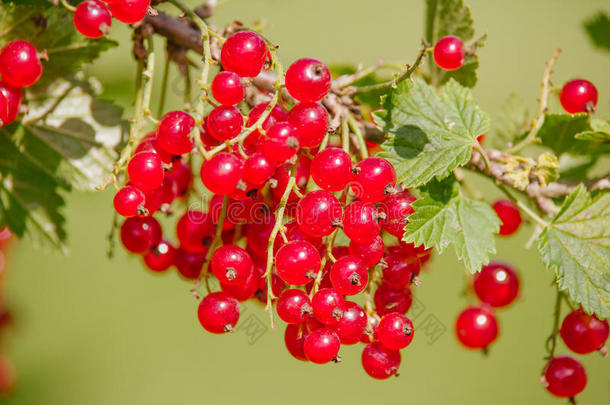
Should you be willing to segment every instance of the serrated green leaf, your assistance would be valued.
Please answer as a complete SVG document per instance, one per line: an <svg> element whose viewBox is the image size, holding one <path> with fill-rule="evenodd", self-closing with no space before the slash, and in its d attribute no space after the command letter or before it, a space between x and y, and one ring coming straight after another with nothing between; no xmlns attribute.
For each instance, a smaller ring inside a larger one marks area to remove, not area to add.
<svg viewBox="0 0 610 405"><path fill-rule="evenodd" d="M591 130L578 133L574 136L577 140L595 142L602 143L606 143L610 142L610 121L606 121L597 119L591 119L590 126L591 124Z"/></svg>
<svg viewBox="0 0 610 405"><path fill-rule="evenodd" d="M383 150L381 154L393 164L397 172L398 182L407 187L416 187L425 184L434 178L442 179L446 177L456 168L465 164L470 160L472 149L476 142L476 137L488 131L489 127L489 118L472 98L471 91L452 80L443 88L441 95L436 95L433 88L420 79L402 81L383 101L384 110L376 112L374 117L381 130L387 134L388 139L382 146Z"/></svg>
<svg viewBox="0 0 610 405"><path fill-rule="evenodd" d="M463 261L467 269L473 273L479 271L483 265L489 262L489 255L495 253L495 234L499 231L500 221L494 211L488 204L456 195L447 202L433 198L431 194L423 192L423 197L415 201L412 205L414 213L409 216L405 230L404 241L418 245L424 244L426 248L435 247L441 253L451 244L453 244L459 260Z"/></svg>
<svg viewBox="0 0 610 405"><path fill-rule="evenodd" d="M564 153L568 153L578 155L584 155L610 153L610 145L601 145L597 142L592 142L585 140L580 140L575 138L576 134L596 131L592 126L591 118L589 114L582 113L580 114L547 114L544 119L544 122L537 135L541 141L543 145L553 150L558 155Z"/></svg>
<svg viewBox="0 0 610 405"><path fill-rule="evenodd" d="M595 314L602 319L608 319L610 315L610 193L602 193L592 198L586 188L581 184L566 198L559 212L550 224L545 227L538 238L538 248L545 266L550 270L555 272L560 290L567 291L571 299L581 305L586 312Z"/></svg>
<svg viewBox="0 0 610 405"><path fill-rule="evenodd" d="M603 50L610 51L610 17L604 12L601 11L585 22L584 26L590 38L594 45Z"/></svg>

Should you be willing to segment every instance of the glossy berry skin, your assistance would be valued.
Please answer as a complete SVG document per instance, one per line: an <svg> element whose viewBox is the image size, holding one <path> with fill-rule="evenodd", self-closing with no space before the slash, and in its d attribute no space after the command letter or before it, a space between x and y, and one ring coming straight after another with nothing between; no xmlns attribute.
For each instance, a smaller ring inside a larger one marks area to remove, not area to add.
<svg viewBox="0 0 610 405"><path fill-rule="evenodd" d="M189 152L193 149L193 144L190 138L190 134L195 126L195 121L193 117L186 113L181 111L174 111L166 114L162 117L157 133L158 142L162 149L173 155L181 155Z"/></svg>
<svg viewBox="0 0 610 405"><path fill-rule="evenodd" d="M245 92L240 80L240 77L236 73L228 71L224 71L217 74L212 82L211 89L214 98L221 104L225 106L232 106L238 104L243 100Z"/></svg>
<svg viewBox="0 0 610 405"><path fill-rule="evenodd" d="M124 1L115 2L108 4L113 17L126 24L134 24L142 20L146 15L150 4L150 0L122 0Z"/></svg>
<svg viewBox="0 0 610 405"><path fill-rule="evenodd" d="M381 319L378 326L377 331L380 343L387 348L393 350L400 350L408 346L414 338L414 330L413 325L410 319L404 315L399 313L394 312L384 315Z"/></svg>
<svg viewBox="0 0 610 405"><path fill-rule="evenodd" d="M401 359L401 355L399 351L389 349L377 342L367 344L362 354L362 364L365 371L368 375L376 379L386 379L396 374L400 365Z"/></svg>
<svg viewBox="0 0 610 405"><path fill-rule="evenodd" d="M176 233L181 246L184 250L195 253L203 253L207 252L208 248L212 241L213 233L214 229L211 217L206 213L199 211L189 210L181 217L177 224Z"/></svg>
<svg viewBox="0 0 610 405"><path fill-rule="evenodd" d="M486 309L477 307L469 307L460 314L456 322L456 333L459 340L465 347L476 349L482 349L486 348L497 338L498 332L498 325L495 316Z"/></svg>
<svg viewBox="0 0 610 405"><path fill-rule="evenodd" d="M89 38L99 38L107 34L112 23L112 17L106 5L98 0L87 0L77 6L73 16L73 21L76 29L83 35Z"/></svg>
<svg viewBox="0 0 610 405"><path fill-rule="evenodd" d="M340 221L342 210L341 204L335 196L327 191L317 190L308 193L300 200L297 206L296 217L297 222L301 230L305 233L311 236L321 237L331 234Z"/></svg>
<svg viewBox="0 0 610 405"><path fill-rule="evenodd" d="M332 285L340 294L347 295L355 295L362 291L366 286L368 282L368 272L362 260L354 256L349 255L340 258L333 264L330 270L330 277Z"/></svg>
<svg viewBox="0 0 610 405"><path fill-rule="evenodd" d="M243 124L243 118L240 112L236 107L230 106L219 106L212 110L208 116L206 122L207 128L210 134L216 139L220 141L223 141L231 139L237 136L241 131Z"/></svg>
<svg viewBox="0 0 610 405"><path fill-rule="evenodd" d="M319 321L326 325L337 325L345 310L345 301L341 293L333 288L322 288L315 293L312 299L312 305L314 317Z"/></svg>
<svg viewBox="0 0 610 405"><path fill-rule="evenodd" d="M302 240L290 242L281 247L278 251L275 258L277 272L281 279L287 283L294 285L304 285L313 280L320 269L321 265L321 259L317 249L309 242Z"/></svg>
<svg viewBox="0 0 610 405"><path fill-rule="evenodd" d="M340 348L340 339L334 331L326 328L319 328L310 332L304 340L303 347L304 354L309 361L318 364L323 364L332 361L337 355Z"/></svg>
<svg viewBox="0 0 610 405"><path fill-rule="evenodd" d="M309 58L303 58L292 63L286 72L285 81L286 88L292 97L301 102L316 102L320 100L329 92L331 84L331 76L327 66L318 60Z"/></svg>
<svg viewBox="0 0 610 405"><path fill-rule="evenodd" d="M148 268L153 271L158 272L162 272L168 269L175 264L176 250L168 241L162 241L149 252L144 255L144 261Z"/></svg>
<svg viewBox="0 0 610 405"><path fill-rule="evenodd" d="M244 160L235 155L227 153L219 153L203 163L201 170L202 181L206 188L215 194L222 195L228 195L235 191L239 182L243 178L244 164Z"/></svg>
<svg viewBox="0 0 610 405"><path fill-rule="evenodd" d="M309 335L309 331L305 330L307 329L301 325L292 324L288 324L285 331L284 337L285 345L290 354L295 358L302 361L309 361L305 355L303 347L304 342L305 338Z"/></svg>
<svg viewBox="0 0 610 405"><path fill-rule="evenodd" d="M43 68L36 49L31 43L23 40L15 40L6 44L0 51L0 75L3 81L15 87L19 88L28 87L36 83L42 75Z"/></svg>
<svg viewBox="0 0 610 405"><path fill-rule="evenodd" d="M262 152L266 159L275 164L279 164L284 162L294 156L300 150L300 137L298 131L294 125L286 122L278 123L268 129L266 136L262 139L257 151Z"/></svg>
<svg viewBox="0 0 610 405"><path fill-rule="evenodd" d="M208 332L219 334L231 331L239 319L240 309L238 301L234 298L223 292L215 292L209 294L203 298L198 308L197 314L200 323Z"/></svg>
<svg viewBox="0 0 610 405"><path fill-rule="evenodd" d="M145 198L144 193L135 187L131 186L126 186L121 189L115 194L113 202L116 212L120 215L127 217L132 217L138 215L144 207Z"/></svg>
<svg viewBox="0 0 610 405"><path fill-rule="evenodd" d="M244 166L244 181L255 186L260 186L267 182L274 174L276 168L261 152L256 152L245 161Z"/></svg>
<svg viewBox="0 0 610 405"><path fill-rule="evenodd" d="M241 302L246 301L253 297L259 289L259 281L261 280L261 276L256 271L252 271L247 278L245 282L239 285L229 285L220 283L222 290L236 299Z"/></svg>
<svg viewBox="0 0 610 405"><path fill-rule="evenodd" d="M146 252L161 242L162 232L161 227L157 220L151 217L132 217L126 219L121 226L120 234L122 243L127 250L133 253L142 253Z"/></svg>
<svg viewBox="0 0 610 405"><path fill-rule="evenodd" d="M345 301L345 309L339 323L333 328L339 337L342 344L351 345L358 343L362 334L363 334L367 324L367 315L363 308L351 301Z"/></svg>
<svg viewBox="0 0 610 405"><path fill-rule="evenodd" d="M318 103L297 103L290 111L288 115L289 122L296 127L299 133L302 147L314 147L320 145L326 134L329 120L328 112L325 107Z"/></svg>
<svg viewBox="0 0 610 405"><path fill-rule="evenodd" d="M216 250L213 255L211 261L211 270L220 283L228 285L239 285L245 283L247 279L251 274L253 270L253 263L249 254L243 249L234 245L224 245Z"/></svg>
<svg viewBox="0 0 610 405"><path fill-rule="evenodd" d="M350 156L346 152L339 148L333 147L329 147L315 155L311 165L311 175L316 184L325 191L333 192L343 190L352 179L352 164Z"/></svg>
<svg viewBox="0 0 610 405"><path fill-rule="evenodd" d="M522 218L518 208L511 200L500 200L493 203L493 208L498 216L502 223L499 232L500 235L507 236L516 232L519 228L522 222Z"/></svg>
<svg viewBox="0 0 610 405"><path fill-rule="evenodd" d="M405 314L408 311L412 304L412 295L409 289L398 290L390 288L387 284L383 283L375 290L374 298L375 308L377 313L381 316L394 312Z"/></svg>
<svg viewBox="0 0 610 405"><path fill-rule="evenodd" d="M584 367L576 360L568 356L560 356L552 359L547 365L544 372L542 382L546 389L552 394L558 397L571 398L582 392L586 386L587 382L587 376Z"/></svg>
<svg viewBox="0 0 610 405"><path fill-rule="evenodd" d="M175 161L172 166L172 170L166 174L166 177L171 177L175 179L178 187L178 196L184 196L187 192L190 187L192 179L192 174L190 166L186 163L182 161Z"/></svg>
<svg viewBox="0 0 610 405"><path fill-rule="evenodd" d="M406 288L414 284L415 278L420 274L421 266L419 259L415 256L408 256L399 251L391 251L385 258L386 265L382 271L383 283L389 287L398 290Z"/></svg>
<svg viewBox="0 0 610 405"><path fill-rule="evenodd" d="M373 204L360 201L355 201L346 207L343 217L343 230L348 237L353 241L363 244L370 243L378 236L381 230L381 225L378 210Z"/></svg>
<svg viewBox="0 0 610 405"><path fill-rule="evenodd" d="M298 324L304 321L312 311L311 303L309 298L305 292L299 289L288 289L283 292L278 299L276 306L278 315L281 319L288 323Z"/></svg>
<svg viewBox="0 0 610 405"><path fill-rule="evenodd" d="M189 252L181 248L176 250L175 259L175 265L180 275L184 278L188 280L194 280L198 279L201 273L205 259L205 253L197 253Z"/></svg>
<svg viewBox="0 0 610 405"><path fill-rule="evenodd" d="M365 244L360 244L353 241L349 244L349 254L355 256L361 259L366 267L371 267L377 264L383 257L385 251L385 247L382 236L377 236L371 243Z"/></svg>
<svg viewBox="0 0 610 405"><path fill-rule="evenodd" d="M562 89L560 95L560 102L565 111L572 114L585 112L589 113L594 111L598 100L598 93L596 87L589 81L582 79L577 79L567 82Z"/></svg>
<svg viewBox="0 0 610 405"><path fill-rule="evenodd" d="M438 40L434 48L434 60L439 67L444 70L451 71L459 69L464 63L463 41L459 38L454 36L446 36Z"/></svg>
<svg viewBox="0 0 610 405"><path fill-rule="evenodd" d="M377 331L379 321L377 317L369 315L367 315L367 325L363 333L360 337L360 342L365 343L370 343L378 340Z"/></svg>
<svg viewBox="0 0 610 405"><path fill-rule="evenodd" d="M285 111L280 106L276 104L272 109L265 119L262 124L263 129L266 131L278 122L283 122L287 121L288 117ZM244 141L244 148L247 153L253 153L256 149L261 141L262 135L258 130L254 130ZM250 110L248 117L247 124L246 122L247 127L251 127L258 121L265 111L269 103L260 103Z"/></svg>
<svg viewBox="0 0 610 405"><path fill-rule="evenodd" d="M146 152L152 152L158 154L163 163L169 164L173 162L175 156L167 152L161 147L157 138L156 133L152 133L147 135L137 147L135 153Z"/></svg>
<svg viewBox="0 0 610 405"><path fill-rule="evenodd" d="M567 315L564 319L561 326L560 333L563 340L567 347L574 352L580 354L586 354L602 348L609 336L609 326L606 320L602 321L594 315L589 315L580 308Z"/></svg>
<svg viewBox="0 0 610 405"><path fill-rule="evenodd" d="M157 154L150 152L141 152L134 155L129 162L127 169L130 181L134 186L143 191L147 191L152 190L158 187L162 184L164 177L164 172L161 160Z"/></svg>
<svg viewBox="0 0 610 405"><path fill-rule="evenodd" d="M267 54L267 48L264 41L258 34L248 31L241 31L230 35L222 46L221 55L221 63L225 70L233 72L243 77L254 77L258 75L263 67Z"/></svg>
<svg viewBox="0 0 610 405"><path fill-rule="evenodd" d="M408 222L407 217L414 211L411 205L415 200L415 197L411 195L408 191L403 191L390 196L378 206L380 210L385 216L381 221L383 227L387 232L400 239L402 239L404 232L404 228Z"/></svg>
<svg viewBox="0 0 610 405"><path fill-rule="evenodd" d="M394 168L387 160L377 157L370 157L363 160L355 167L353 175L351 187L356 196L361 200L365 202L376 203L386 199L395 185L396 181L396 174Z"/></svg>
<svg viewBox="0 0 610 405"><path fill-rule="evenodd" d="M22 90L3 81L0 81L0 127L12 123L16 118L19 113L19 111L23 98Z"/></svg>
<svg viewBox="0 0 610 405"><path fill-rule="evenodd" d="M519 289L519 279L516 273L510 266L500 263L492 263L483 267L481 271L474 276L473 287L476 294L481 301L494 307L503 307L512 303L518 295Z"/></svg>

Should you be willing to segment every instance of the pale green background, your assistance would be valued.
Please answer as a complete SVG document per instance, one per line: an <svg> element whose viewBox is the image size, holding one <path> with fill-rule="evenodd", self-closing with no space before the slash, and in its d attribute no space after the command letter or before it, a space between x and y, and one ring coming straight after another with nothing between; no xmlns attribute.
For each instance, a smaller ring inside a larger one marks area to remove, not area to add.
<svg viewBox="0 0 610 405"><path fill-rule="evenodd" d="M27 241L19 244L12 254L6 295L16 314L17 323L8 340L8 351L18 367L18 385L14 397L0 400L7 404L218 404L233 403L274 404L345 403L349 404L394 403L429 404L561 404L565 401L549 396L538 383L546 337L550 331L554 292L550 286L552 278L539 261L535 249L522 249L532 229L526 226L515 238L498 240L498 256L515 264L522 277L522 299L509 309L498 312L502 334L488 357L461 349L453 336L453 321L458 311L468 303L460 294L464 286L463 268L451 251L435 259L416 293L429 314L435 315L449 328L446 334L429 347L421 335L404 351L400 377L384 381L371 380L362 370L359 357L363 346L342 348L343 363L318 366L293 360L283 348L283 328L267 332L255 345L249 345L244 332L221 337L204 333L195 318L195 303L189 293L190 286L173 273L156 277L145 270L137 257L129 257L120 250L112 262L105 257L107 235L111 218L111 192L73 195L67 213L71 252L67 257L35 250ZM599 8L608 7L608 1L536 0L518 1L480 0L470 2L478 33L489 32L489 42L481 52L480 82L474 92L486 110L495 113L511 89L519 93L533 110L545 61L557 46L565 50L556 67L555 81L559 83L578 75L594 81L600 93L599 116L610 116L610 55L594 50L581 28L581 22ZM315 56L329 63L354 62L372 63L382 56L388 60L413 60L422 33L422 1L272 0L231 0L220 8L214 22L220 25L234 18L247 22L263 17L272 24L266 34L281 45L281 59L286 63L303 56ZM122 38L123 46L95 64L93 71L107 83L107 96L128 107L133 75L126 29L116 24L112 35ZM582 357L590 382L578 402L587 405L610 403L610 362L597 354ZM255 303L247 303L248 311L266 322L266 315Z"/></svg>

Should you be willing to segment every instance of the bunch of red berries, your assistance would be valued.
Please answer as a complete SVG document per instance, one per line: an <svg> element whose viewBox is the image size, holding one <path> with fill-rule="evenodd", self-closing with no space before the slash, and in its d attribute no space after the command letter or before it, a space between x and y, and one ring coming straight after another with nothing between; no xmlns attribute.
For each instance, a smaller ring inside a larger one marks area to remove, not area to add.
<svg viewBox="0 0 610 405"><path fill-rule="evenodd" d="M78 5L74 11L73 21L76 29L83 35L89 38L99 38L109 33L113 17L122 22L128 24L135 24L142 20L146 15L150 6L150 0L86 0Z"/></svg>

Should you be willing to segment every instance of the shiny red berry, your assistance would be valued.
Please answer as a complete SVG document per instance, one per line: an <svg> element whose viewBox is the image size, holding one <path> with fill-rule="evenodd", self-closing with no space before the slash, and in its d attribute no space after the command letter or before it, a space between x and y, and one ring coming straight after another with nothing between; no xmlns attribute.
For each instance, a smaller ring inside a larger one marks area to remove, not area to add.
<svg viewBox="0 0 610 405"><path fill-rule="evenodd" d="M258 75L263 67L267 54L267 47L264 41L258 34L248 31L240 31L228 37L222 47L221 52L221 63L225 70L234 72L243 77L254 77Z"/></svg>
<svg viewBox="0 0 610 405"><path fill-rule="evenodd" d="M245 92L240 80L240 78L236 73L228 71L224 71L217 74L212 82L211 89L214 98L221 104L225 106L232 106L238 104L243 100Z"/></svg>
<svg viewBox="0 0 610 405"><path fill-rule="evenodd" d="M329 147L318 153L312 161L311 168L311 174L312 178L319 187L327 191L332 192L343 190L351 180L352 176L352 164L350 156L346 152L339 148Z"/></svg>
<svg viewBox="0 0 610 405"><path fill-rule="evenodd" d="M598 93L596 87L589 81L582 79L576 79L567 82L563 87L560 94L560 102L565 111L572 114L585 112L589 113L594 111L598 101Z"/></svg>
<svg viewBox="0 0 610 405"><path fill-rule="evenodd" d="M212 241L214 228L210 215L201 211L189 210L181 217L177 224L176 231L177 237L182 248L190 252L197 253L203 253L207 251Z"/></svg>
<svg viewBox="0 0 610 405"><path fill-rule="evenodd" d="M290 242L281 247L278 251L275 258L276 269L280 278L289 284L296 285L304 285L313 280L320 269L321 265L321 259L317 249L309 242L303 240Z"/></svg>
<svg viewBox="0 0 610 405"><path fill-rule="evenodd" d="M576 360L568 356L559 356L550 360L545 369L542 380L543 386L552 394L558 397L570 398L575 396L583 391L587 383L587 376L584 367Z"/></svg>
<svg viewBox="0 0 610 405"><path fill-rule="evenodd" d="M401 355L399 351L389 349L377 342L367 344L362 354L362 364L365 371L371 377L378 379L386 379L394 375L396 375L401 361Z"/></svg>
<svg viewBox="0 0 610 405"><path fill-rule="evenodd" d="M303 349L305 355L308 360L314 363L319 364L327 363L336 358L340 347L340 339L334 331L326 328L319 328L310 332L304 340Z"/></svg>
<svg viewBox="0 0 610 405"><path fill-rule="evenodd" d="M349 245L349 254L359 258L363 261L366 267L371 267L377 264L383 257L385 251L385 247L382 236L377 236L371 243L365 244L361 244L351 241Z"/></svg>
<svg viewBox="0 0 610 405"><path fill-rule="evenodd" d="M291 65L286 72L285 80L286 88L291 95L300 102L315 102L320 100L329 92L331 84L331 76L329 71L325 64L315 59L307 58L297 60Z"/></svg>
<svg viewBox="0 0 610 405"><path fill-rule="evenodd" d="M197 314L200 324L209 332L218 334L232 331L239 318L240 310L238 301L234 298L223 292L215 292L209 294L203 298L198 308Z"/></svg>
<svg viewBox="0 0 610 405"><path fill-rule="evenodd" d="M330 270L330 278L333 286L340 294L347 295L355 295L362 291L368 283L368 272L363 261L355 256L348 255L340 258L333 264Z"/></svg>
<svg viewBox="0 0 610 405"><path fill-rule="evenodd" d="M493 204L493 208L498 216L502 223L499 232L500 235L510 235L516 232L519 228L522 222L522 218L520 212L518 208L512 201L508 200L499 200Z"/></svg>
<svg viewBox="0 0 610 405"><path fill-rule="evenodd" d="M249 254L243 249L234 245L224 245L216 250L213 255L211 261L211 271L222 284L233 285L239 285L245 283L247 279L251 274L253 270L253 263Z"/></svg>
<svg viewBox="0 0 610 405"><path fill-rule="evenodd" d="M258 149L269 161L275 164L279 164L284 162L297 154L300 148L300 136L295 126L287 122L283 122L272 125L267 132L266 136L262 139Z"/></svg>
<svg viewBox="0 0 610 405"><path fill-rule="evenodd" d="M312 305L314 317L319 321L326 325L337 325L345 310L345 301L342 294L334 288L322 288L312 297Z"/></svg>
<svg viewBox="0 0 610 405"><path fill-rule="evenodd" d="M124 1L115 2L108 4L113 17L126 24L135 24L142 20L146 15L150 5L150 0L122 0Z"/></svg>
<svg viewBox="0 0 610 405"><path fill-rule="evenodd" d="M495 316L489 311L483 308L475 307L470 307L460 313L456 323L456 333L459 340L465 347L476 349L482 349L487 348L497 338L498 332L498 325Z"/></svg>
<svg viewBox="0 0 610 405"><path fill-rule="evenodd" d="M318 103L297 103L290 111L288 115L289 122L296 127L300 135L301 147L314 147L320 145L326 134L329 120L328 112L325 107Z"/></svg>
<svg viewBox="0 0 610 405"><path fill-rule="evenodd" d="M265 183L273 176L276 166L269 161L261 152L255 153L247 159L244 164L244 182L257 186L263 185Z"/></svg>
<svg viewBox="0 0 610 405"><path fill-rule="evenodd" d="M240 111L235 106L219 106L212 110L208 116L206 122L207 128L210 134L216 139L220 141L228 140L236 137L241 131L243 124L243 118Z"/></svg>
<svg viewBox="0 0 610 405"><path fill-rule="evenodd" d="M244 166L244 162L242 158L229 153L219 153L203 163L201 170L201 178L206 188L215 194L222 195L228 195L235 191L239 183L243 176Z"/></svg>
<svg viewBox="0 0 610 405"><path fill-rule="evenodd" d="M408 287L416 283L416 277L420 274L421 266L419 259L415 256L406 255L399 250L395 251L392 251L384 258L385 262L382 272L383 283L390 287L390 288L400 290Z"/></svg>
<svg viewBox="0 0 610 405"><path fill-rule="evenodd" d="M438 40L434 48L434 59L436 63L440 68L448 71L452 71L460 68L464 63L463 41L459 38L454 36L446 36Z"/></svg>
<svg viewBox="0 0 610 405"><path fill-rule="evenodd" d="M175 254L175 265L180 275L187 280L196 280L200 277L205 259L205 253L199 253L189 252L181 248L178 248Z"/></svg>
<svg viewBox="0 0 610 405"><path fill-rule="evenodd" d="M162 233L161 227L158 221L151 217L132 217L126 219L122 224L120 232L121 240L126 249L133 253L142 253L146 252L155 246L161 241Z"/></svg>
<svg viewBox="0 0 610 405"><path fill-rule="evenodd" d="M19 111L23 98L22 90L3 81L0 81L0 127L12 123L16 118L19 113Z"/></svg>
<svg viewBox="0 0 610 405"><path fill-rule="evenodd" d="M146 253L144 256L144 261L149 269L157 272L161 272L166 270L170 267L175 264L176 249L167 241L161 241L158 245L152 248L150 252Z"/></svg>
<svg viewBox="0 0 610 405"><path fill-rule="evenodd" d="M190 136L191 132L195 126L195 121L193 117L186 113L181 111L175 111L165 114L162 118L157 131L157 137L160 145L164 150L173 155L179 155L187 153L191 151L193 146Z"/></svg>
<svg viewBox="0 0 610 405"><path fill-rule="evenodd" d="M308 193L300 200L297 206L296 217L297 222L301 230L305 233L312 236L321 237L331 234L340 223L342 208L340 203L334 195L328 192L320 190L316 190Z"/></svg>
<svg viewBox="0 0 610 405"><path fill-rule="evenodd" d="M146 152L152 152L158 154L163 163L171 164L174 160L174 156L166 151L160 145L156 133L151 133L146 136L140 143L137 147L135 153Z"/></svg>
<svg viewBox="0 0 610 405"><path fill-rule="evenodd" d="M381 344L391 350L400 350L408 346L414 338L414 330L413 325L410 319L404 315L399 313L394 312L384 315L380 321L377 330L378 337Z"/></svg>
<svg viewBox="0 0 610 405"><path fill-rule="evenodd" d="M15 40L6 44L0 51L0 75L5 82L13 86L20 88L31 86L39 80L42 75L43 68L36 49L30 42L23 40Z"/></svg>
<svg viewBox="0 0 610 405"><path fill-rule="evenodd" d="M161 160L157 154L150 152L141 152L134 155L129 162L127 169L130 181L134 186L143 191L147 191L152 190L158 187L162 184L164 177L164 171Z"/></svg>
<svg viewBox="0 0 610 405"><path fill-rule="evenodd" d="M408 191L402 191L391 196L381 203L380 202L379 209L385 215L381 220L383 228L389 233L402 240L404 233L404 229L407 223L407 217L414 211L411 205L415 200L415 197L411 195Z"/></svg>
<svg viewBox="0 0 610 405"><path fill-rule="evenodd" d="M483 267L481 271L475 275L473 284L474 290L480 300L494 307L502 307L511 304L517 296L519 291L519 279L515 271L508 265L500 263L492 263Z"/></svg>
<svg viewBox="0 0 610 405"><path fill-rule="evenodd" d="M364 244L372 242L379 234L381 230L380 215L376 208L373 204L360 201L355 201L346 207L342 221L344 233L353 241Z"/></svg>
<svg viewBox="0 0 610 405"><path fill-rule="evenodd" d="M108 33L112 23L112 17L108 8L105 4L98 0L87 0L77 6L73 16L73 21L76 28L81 34L89 38L100 38Z"/></svg>
<svg viewBox="0 0 610 405"><path fill-rule="evenodd" d="M118 191L115 195L113 201L116 212L120 215L127 217L132 217L138 215L143 212L145 199L144 193L134 186L126 186Z"/></svg>
<svg viewBox="0 0 610 405"><path fill-rule="evenodd" d="M244 283L237 285L230 285L221 283L221 289L228 294L236 299L241 302L246 301L253 297L259 289L259 281L261 280L260 275L256 271L252 271Z"/></svg>
<svg viewBox="0 0 610 405"><path fill-rule="evenodd" d="M363 308L351 301L345 301L345 309L339 323L333 328L339 337L342 344L350 345L358 343L367 325L367 315Z"/></svg>
<svg viewBox="0 0 610 405"><path fill-rule="evenodd" d="M409 289L405 289L399 290L390 288L387 284L383 283L375 290L374 298L375 308L377 313L381 316L390 313L395 312L404 314L408 311L412 304L412 295Z"/></svg>
<svg viewBox="0 0 610 405"><path fill-rule="evenodd" d="M288 117L285 111L280 106L276 104L272 109L263 122L261 126L266 131L272 126L279 122L283 122L287 121ZM262 139L262 134L256 129L248 135L244 142L244 148L249 155L256 150ZM257 123L260 118L266 110L268 103L262 103L255 106L249 113L246 125L250 127Z"/></svg>
<svg viewBox="0 0 610 405"><path fill-rule="evenodd" d="M303 290L295 289L288 289L283 292L278 299L276 306L278 315L281 319L288 323L298 324L304 321L312 311L311 301L307 295Z"/></svg>
<svg viewBox="0 0 610 405"><path fill-rule="evenodd" d="M586 354L603 348L609 335L609 328L608 321L604 320L600 320L597 316L588 314L581 309L578 309L568 314L563 320L560 331L561 336L567 347L574 352L580 354Z"/></svg>
<svg viewBox="0 0 610 405"><path fill-rule="evenodd" d="M377 157L370 157L361 161L354 169L351 186L354 193L360 200L367 202L376 203L385 200L393 190L396 182L396 174L394 168L387 160Z"/></svg>
<svg viewBox="0 0 610 405"><path fill-rule="evenodd" d="M310 334L303 325L288 324L285 331L284 337L285 345L290 354L295 358L302 361L309 361L305 355L303 346L305 338Z"/></svg>
<svg viewBox="0 0 610 405"><path fill-rule="evenodd" d="M367 324L363 333L360 337L360 342L365 343L369 343L373 342L378 341L377 328L378 328L379 320L377 316L367 314Z"/></svg>

